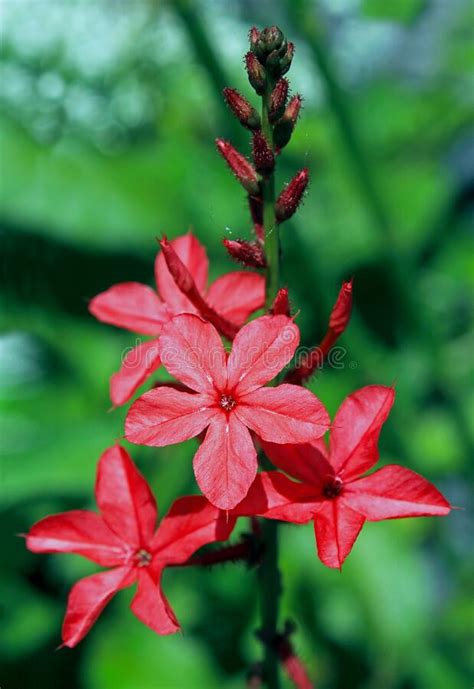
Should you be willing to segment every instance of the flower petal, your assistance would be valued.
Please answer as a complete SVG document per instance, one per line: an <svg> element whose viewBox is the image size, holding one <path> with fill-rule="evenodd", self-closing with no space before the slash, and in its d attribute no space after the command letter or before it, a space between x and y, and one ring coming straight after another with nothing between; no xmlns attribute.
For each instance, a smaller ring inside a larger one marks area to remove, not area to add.
<svg viewBox="0 0 474 689"><path fill-rule="evenodd" d="M209 543L228 539L235 525L235 518L229 517L202 496L186 496L176 500L167 514L161 521L152 543L152 549L155 557L158 562L169 564L179 564L185 562L196 550Z"/></svg>
<svg viewBox="0 0 474 689"><path fill-rule="evenodd" d="M112 402L116 407L124 404L129 400L140 385L156 370L161 366L161 362L159 351L158 340L154 339L153 340L142 342L128 352L123 360L120 370L116 373L112 375L110 382L110 393Z"/></svg>
<svg viewBox="0 0 474 689"><path fill-rule="evenodd" d="M100 321L146 335L158 335L162 326L170 317L165 305L161 303L160 299L154 290L148 286L135 282L117 284L93 298L89 304L89 311Z"/></svg>
<svg viewBox="0 0 474 689"><path fill-rule="evenodd" d="M95 490L97 504L107 525L126 542L136 548L145 547L151 540L156 526L157 512L156 502L148 484L133 462L129 454L121 446L115 446L106 450L99 460Z"/></svg>
<svg viewBox="0 0 474 689"><path fill-rule="evenodd" d="M157 582L154 581L147 568L143 568L138 571L138 588L130 606L132 611L138 619L157 633L161 635L171 634L176 632L181 628L174 613L161 588L159 577Z"/></svg>
<svg viewBox="0 0 474 689"><path fill-rule="evenodd" d="M332 426L330 438L330 460L336 473L341 474L346 481L356 477L368 470L378 461L378 441L382 425L387 418L394 400L395 393L393 388L382 386L372 385L363 388L348 396L342 404L337 413Z"/></svg>
<svg viewBox="0 0 474 689"><path fill-rule="evenodd" d="M244 498L255 477L257 470L257 455L249 431L239 420L234 413L228 414L220 413L212 420L204 440L194 458L193 466L197 482L201 490L211 503L223 510L230 510Z"/></svg>
<svg viewBox="0 0 474 689"><path fill-rule="evenodd" d="M349 483L344 489L343 498L348 505L362 514L370 521L376 521L387 519L422 516L443 516L448 514L451 508L448 502L435 486L418 474L406 468L396 465L388 465L370 475Z"/></svg>
<svg viewBox="0 0 474 689"><path fill-rule="evenodd" d="M192 276L199 291L203 294L207 285L208 271L208 260L205 249L194 235L190 232L171 241L171 245ZM185 295L179 289L169 271L164 257L160 251L155 261L155 276L160 296L174 314L185 313L195 313L196 309Z"/></svg>
<svg viewBox="0 0 474 689"><path fill-rule="evenodd" d="M328 415L322 403L310 391L299 386L288 384L283 384L274 388L266 387L260 388L240 399L235 411L241 421L254 431L265 441L281 444L300 443L308 442L319 438L328 430L330 422Z"/></svg>
<svg viewBox="0 0 474 689"><path fill-rule="evenodd" d="M299 343L299 330L295 323L288 317L283 315L275 316L268 315L257 319L246 325L239 331L234 340L232 350L228 360L228 382L229 388L235 388L236 393L243 395L256 389L274 378L291 359Z"/></svg>
<svg viewBox="0 0 474 689"><path fill-rule="evenodd" d="M364 517L350 508L339 499L327 500L323 507L315 516L315 532L319 558L327 566L333 568L341 568L344 561L349 554L365 521Z"/></svg>
<svg viewBox="0 0 474 689"><path fill-rule="evenodd" d="M266 455L275 466L306 484L311 485L321 491L327 481L334 476L334 471L327 458L327 450L323 437L310 443L298 444L278 444L261 441L261 446Z"/></svg>
<svg viewBox="0 0 474 689"><path fill-rule="evenodd" d="M160 351L162 362L168 372L188 387L199 392L206 392L215 394L216 389L221 390L225 388L227 379L226 368L227 357L220 337L214 326L195 315L183 314L174 317L163 329L160 339Z"/></svg>
<svg viewBox="0 0 474 689"><path fill-rule="evenodd" d="M29 550L36 553L73 553L81 555L103 566L111 566L123 564L128 554L128 549L124 541L111 530L100 515L92 511L80 510L71 511L49 516L34 524L27 535L26 545Z"/></svg>
<svg viewBox="0 0 474 689"><path fill-rule="evenodd" d="M67 608L62 630L62 638L65 646L72 648L78 644L88 632L102 611L117 591L130 585L136 577L129 567L118 567L113 569L90 576L79 581L73 586L69 594Z"/></svg>
<svg viewBox="0 0 474 689"><path fill-rule="evenodd" d="M312 487L299 483L294 482L284 475L276 471L258 473L256 478L243 501L232 510L231 514L237 516L261 516L267 518L281 520L297 524L306 523L312 519L315 513L324 505Z"/></svg>
<svg viewBox="0 0 474 689"><path fill-rule="evenodd" d="M224 275L215 280L208 290L206 301L221 315L236 325L241 326L253 312L263 307L265 302L265 280L263 276L256 273L240 271L236 271Z"/></svg>
<svg viewBox="0 0 474 689"><path fill-rule="evenodd" d="M207 426L218 410L209 407L210 401L209 396L198 394L190 394L176 390L170 387L161 386L144 394L133 403L128 412L125 423L125 437L131 442L138 444L157 446L164 446L181 442L197 435Z"/></svg>

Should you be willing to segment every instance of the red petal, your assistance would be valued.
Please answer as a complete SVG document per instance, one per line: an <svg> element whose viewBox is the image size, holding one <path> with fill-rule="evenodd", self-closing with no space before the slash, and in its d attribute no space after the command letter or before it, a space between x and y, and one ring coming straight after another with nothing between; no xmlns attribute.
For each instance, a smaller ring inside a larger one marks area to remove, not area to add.
<svg viewBox="0 0 474 689"><path fill-rule="evenodd" d="M66 512L49 516L34 524L27 535L26 545L29 550L36 553L56 553L61 552L79 554L103 566L111 566L122 564L127 556L127 545L109 528L100 515L92 511L80 510Z"/></svg>
<svg viewBox="0 0 474 689"><path fill-rule="evenodd" d="M138 470L127 452L121 446L115 446L106 450L99 460L95 490L96 500L103 517L108 526L124 540L135 548L146 547L152 538L155 528L157 516L157 509L155 499L146 480Z"/></svg>
<svg viewBox="0 0 474 689"><path fill-rule="evenodd" d="M278 316L272 316L268 315L257 319L246 325L239 331L234 340L232 350L228 360L228 382L229 388L236 388L236 392L240 395L250 392L263 385L274 378L291 359L299 343L299 329L290 318L282 315Z"/></svg>
<svg viewBox="0 0 474 689"><path fill-rule="evenodd" d="M92 575L77 582L70 591L67 608L62 630L63 645L73 648L81 641L95 622L106 605L117 591L130 585L135 579L134 573L127 567L119 567L111 570Z"/></svg>
<svg viewBox="0 0 474 689"><path fill-rule="evenodd" d="M282 444L309 442L320 437L328 430L330 422L328 415L322 403L307 389L295 385L283 384L275 388L263 387L251 393L240 399L235 411L241 421L254 431L265 441Z"/></svg>
<svg viewBox="0 0 474 689"><path fill-rule="evenodd" d="M365 387L348 396L342 404L337 413L332 426L330 440L330 460L336 473L340 473L346 481L356 477L370 468L378 461L378 440L382 425L387 418L394 400L395 394L393 388L373 385Z"/></svg>
<svg viewBox="0 0 474 689"><path fill-rule="evenodd" d="M170 241L171 245L192 276L199 291L203 294L207 285L208 271L208 261L205 249L191 232ZM161 251L157 256L155 263L155 276L160 296L174 314L183 313L195 313L196 309L185 295L180 291L170 273Z"/></svg>
<svg viewBox="0 0 474 689"><path fill-rule="evenodd" d="M257 273L238 271L229 273L218 278L209 288L206 300L219 314L238 326L243 325L249 316L255 311L263 307L265 302L265 278Z"/></svg>
<svg viewBox="0 0 474 689"><path fill-rule="evenodd" d="M93 298L89 304L89 311L100 321L146 335L158 335L161 329L161 325L169 319L169 314L164 304L162 304L156 292L148 286L135 282L117 284Z"/></svg>
<svg viewBox="0 0 474 689"><path fill-rule="evenodd" d="M114 405L119 406L124 404L131 398L138 387L156 370L161 366L161 360L159 354L158 340L154 339L146 342L142 342L127 353L118 372L112 375L110 382L110 391L111 399Z"/></svg>
<svg viewBox="0 0 474 689"><path fill-rule="evenodd" d="M125 423L125 437L131 442L144 445L161 446L178 443L198 435L210 422L217 410L209 407L210 400L208 396L181 392L169 387L162 386L146 393L136 400L129 409Z"/></svg>
<svg viewBox="0 0 474 689"><path fill-rule="evenodd" d="M246 497L232 511L232 515L239 516L261 516L272 519L277 519L297 524L309 522L324 503L319 499L313 488L306 485L294 482L284 475L276 471L258 473Z"/></svg>
<svg viewBox="0 0 474 689"><path fill-rule="evenodd" d="M168 513L161 521L152 544L152 548L154 555L154 562L163 565L184 563L196 550L209 543L228 539L235 525L235 518L230 518L223 512L211 504L203 496L186 496L176 500Z"/></svg>
<svg viewBox="0 0 474 689"><path fill-rule="evenodd" d="M274 465L304 483L314 486L317 490L321 491L326 482L334 476L334 472L327 458L327 449L323 438L308 443L295 445L290 444L282 445L261 441L262 449Z"/></svg>
<svg viewBox="0 0 474 689"><path fill-rule="evenodd" d="M349 554L365 521L364 517L351 509L339 499L333 499L326 502L323 507L315 516L315 531L319 557L326 566L333 568L341 568L344 561Z"/></svg>
<svg viewBox="0 0 474 689"><path fill-rule="evenodd" d="M212 420L203 442L195 456L193 464L197 483L204 494L214 505L224 510L230 510L244 498L255 477L257 470L257 461L256 452L249 431L239 420L234 413L227 415L221 412Z"/></svg>
<svg viewBox="0 0 474 689"><path fill-rule="evenodd" d="M352 482L345 487L343 494L343 499L348 505L362 514L370 521L407 517L424 516L444 516L450 512L450 505L440 492L429 482L417 473L398 465L388 465L370 475Z"/></svg>
<svg viewBox="0 0 474 689"><path fill-rule="evenodd" d="M171 634L177 632L180 628L179 624L170 605L167 600L162 591L160 581L155 582L151 576L147 568L143 568L138 571L138 589L131 603L131 609L137 618L154 631L161 635Z"/></svg>
<svg viewBox="0 0 474 689"><path fill-rule="evenodd" d="M227 379L226 368L227 357L220 337L214 326L195 315L183 314L174 317L163 329L160 339L160 351L163 364L170 374L190 388L199 392L206 392L215 393L215 388L221 390L225 388Z"/></svg>

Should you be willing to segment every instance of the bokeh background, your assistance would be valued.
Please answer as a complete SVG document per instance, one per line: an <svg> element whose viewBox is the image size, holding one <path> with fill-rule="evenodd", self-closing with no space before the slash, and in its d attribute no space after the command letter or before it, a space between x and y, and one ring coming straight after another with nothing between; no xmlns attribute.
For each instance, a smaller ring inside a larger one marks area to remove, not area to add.
<svg viewBox="0 0 474 689"><path fill-rule="evenodd" d="M306 345L319 341L342 278L355 277L355 305L352 323L341 340L345 350L341 367L324 369L310 385L333 413L345 395L365 383L397 384L397 402L381 439L382 462L399 462L433 479L453 503L466 508L445 519L420 519L367 525L341 573L324 568L316 558L311 527L282 527L283 615L298 622L295 644L321 689L465 689L472 686L473 666L468 652L474 609L470 594L469 465L473 441L472 334L473 255L469 241L473 210L473 4L468 0L360 0L118 1L4 0L1 10L0 99L1 111L1 333L0 344L1 463L0 684L7 689L203 689L243 687L246 669L261 653L253 631L257 625L255 573L235 565L209 571L182 570L166 574L165 589L184 627L184 634L160 639L128 612L129 592L119 594L78 649L56 651L68 587L94 567L76 556L33 556L17 536L46 513L91 506L96 461L101 451L122 434L124 410L109 412L108 379L135 336L97 323L87 312L87 299L117 281L138 280L151 283L156 234L181 235L191 225L208 248L214 277L233 268L221 245L222 237L249 237L250 226L242 192L214 150L214 137L225 135L248 152L248 141L220 100L221 87L231 84L251 96L242 64L248 26L278 23L298 47L290 76L293 90L304 94L305 107L293 140L280 160L279 186L305 164L312 170L312 185L301 212L283 227L284 273ZM195 442L159 450L133 446L133 456L153 485L163 513L176 495L196 490L189 466Z"/></svg>

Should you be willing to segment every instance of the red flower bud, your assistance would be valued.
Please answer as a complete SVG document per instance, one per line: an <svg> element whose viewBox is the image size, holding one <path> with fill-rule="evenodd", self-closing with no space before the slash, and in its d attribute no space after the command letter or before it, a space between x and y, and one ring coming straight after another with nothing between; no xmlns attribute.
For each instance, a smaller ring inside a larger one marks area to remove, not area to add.
<svg viewBox="0 0 474 689"><path fill-rule="evenodd" d="M248 267L261 268L266 268L266 259L262 246L256 242L250 242L242 240L232 240L224 239L223 243L231 257L240 263Z"/></svg>
<svg viewBox="0 0 474 689"><path fill-rule="evenodd" d="M294 50L295 50L293 42L288 42L286 51L285 55L281 58L280 62L280 66L281 74L284 75L290 68L294 54Z"/></svg>
<svg viewBox="0 0 474 689"><path fill-rule="evenodd" d="M263 174L271 174L275 164L275 158L272 149L264 135L258 131L253 133L253 158L257 171Z"/></svg>
<svg viewBox="0 0 474 689"><path fill-rule="evenodd" d="M284 112L287 100L289 87L289 82L283 78L278 81L271 94L270 101L269 118L271 122L276 122L281 117Z"/></svg>
<svg viewBox="0 0 474 689"><path fill-rule="evenodd" d="M338 337L343 333L349 322L352 309L352 280L343 283L336 301L331 313L329 321L329 329Z"/></svg>
<svg viewBox="0 0 474 689"><path fill-rule="evenodd" d="M240 94L237 90L230 88L224 88L223 93L226 101L228 105L242 125L251 130L260 129L260 116L254 107L249 103L247 99Z"/></svg>
<svg viewBox="0 0 474 689"><path fill-rule="evenodd" d="M216 139L216 147L223 157L236 177L242 185L249 193L254 194L258 193L259 189L258 181L256 172L251 163L228 142L221 139Z"/></svg>
<svg viewBox="0 0 474 689"><path fill-rule="evenodd" d="M285 110L281 118L274 127L274 142L278 149L282 149L290 140L298 118L302 103L301 95L297 94L292 97Z"/></svg>
<svg viewBox="0 0 474 689"><path fill-rule="evenodd" d="M282 222L292 217L300 203L309 181L309 174L306 167L297 174L283 190L280 194L276 202L276 217L278 222Z"/></svg>
<svg viewBox="0 0 474 689"><path fill-rule="evenodd" d="M249 51L245 56L246 67L250 84L259 95L263 95L265 90L266 80L265 70L254 53Z"/></svg>
<svg viewBox="0 0 474 689"><path fill-rule="evenodd" d="M260 37L260 32L254 25L249 31L249 41L251 49L255 48L256 44Z"/></svg>
<svg viewBox="0 0 474 689"><path fill-rule="evenodd" d="M283 315L290 316L290 306L287 288L280 288L275 298L270 311L271 315Z"/></svg>

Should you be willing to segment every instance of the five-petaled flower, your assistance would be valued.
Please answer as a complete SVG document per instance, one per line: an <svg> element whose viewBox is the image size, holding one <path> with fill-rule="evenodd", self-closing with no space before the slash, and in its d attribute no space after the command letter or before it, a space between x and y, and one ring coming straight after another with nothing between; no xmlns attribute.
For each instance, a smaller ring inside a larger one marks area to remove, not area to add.
<svg viewBox="0 0 474 689"><path fill-rule="evenodd" d="M378 440L382 425L386 420L394 400L394 388L373 385L365 387L346 398L336 415L331 431L329 451L323 440L301 445L279 445L262 442L263 450L277 467L297 479L299 484L279 472L273 471L259 474L245 499L232 513L238 515L257 515L294 523L305 523L313 519L319 556L322 562L329 567L340 568L348 555L365 521L421 516L442 516L449 513L450 505L434 486L415 472L398 465L388 465L368 475L359 477L378 462Z"/></svg>
<svg viewBox="0 0 474 689"><path fill-rule="evenodd" d="M99 320L143 335L158 336L163 325L175 315L182 313L197 313L196 308L177 286L168 268L162 252L155 259L155 276L158 292L146 285L136 282L119 283L94 297L89 304L89 310ZM256 273L236 271L220 276L207 290L208 270L208 261L205 249L191 232L174 239L170 244L188 270L197 288L209 304L224 318L236 326L241 326L252 313L263 306L265 297L264 277ZM110 392L113 405L125 404L136 390L161 364L157 339L140 342L125 356L120 370L111 377Z"/></svg>
<svg viewBox="0 0 474 689"><path fill-rule="evenodd" d="M26 545L31 551L51 553L65 552L79 554L100 565L113 568L85 578L76 583L70 591L62 632L64 646L72 647L81 641L116 592L137 582L138 588L131 604L132 612L145 624L159 634L170 634L179 630L179 624L161 589L160 580L165 566L183 564L200 547L211 542L228 539L236 520L227 517L201 496L182 497L175 502L156 530L157 509L154 497L145 479L138 471L127 452L118 445L105 451L99 460L95 492L100 514L86 510L76 510L46 517L34 525L27 535Z"/></svg>
<svg viewBox="0 0 474 689"><path fill-rule="evenodd" d="M199 434L208 427L204 440L194 458L194 470L197 482L205 496L215 505L229 511L245 497L257 473L257 456L249 429L255 432L261 439L275 443L305 443L321 437L329 428L329 418L323 404L308 390L295 385L285 384L274 387L262 387L276 376L292 357L299 342L299 330L291 318L283 315L261 317L244 326L235 337L231 353L227 355L219 335L214 327L197 316L184 314L177 316L163 327L159 342L161 359L168 371L193 392L184 392L168 387L154 388L134 402L128 413L125 426L126 438L133 443L157 446L178 443Z"/></svg>

